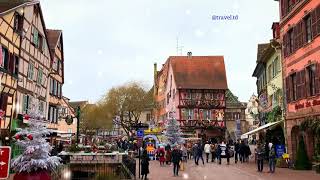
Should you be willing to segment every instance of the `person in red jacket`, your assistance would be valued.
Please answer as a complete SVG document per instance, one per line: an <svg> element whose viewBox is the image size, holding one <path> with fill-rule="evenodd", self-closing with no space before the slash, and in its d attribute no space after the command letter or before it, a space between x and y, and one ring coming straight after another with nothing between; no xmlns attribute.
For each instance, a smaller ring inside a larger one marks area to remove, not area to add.
<svg viewBox="0 0 320 180"><path fill-rule="evenodd" d="M164 165L166 159L165 156L165 151L163 147L159 147L157 151L157 155L159 159L160 165L160 166Z"/></svg>

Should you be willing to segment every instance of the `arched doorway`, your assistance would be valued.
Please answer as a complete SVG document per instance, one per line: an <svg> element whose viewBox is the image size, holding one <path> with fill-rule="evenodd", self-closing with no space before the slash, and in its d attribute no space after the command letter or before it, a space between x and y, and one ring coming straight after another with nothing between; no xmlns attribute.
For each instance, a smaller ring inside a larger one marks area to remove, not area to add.
<svg viewBox="0 0 320 180"><path fill-rule="evenodd" d="M291 148L292 155L291 159L295 160L298 146L299 140L299 126L294 126L291 130L291 143L292 147Z"/></svg>

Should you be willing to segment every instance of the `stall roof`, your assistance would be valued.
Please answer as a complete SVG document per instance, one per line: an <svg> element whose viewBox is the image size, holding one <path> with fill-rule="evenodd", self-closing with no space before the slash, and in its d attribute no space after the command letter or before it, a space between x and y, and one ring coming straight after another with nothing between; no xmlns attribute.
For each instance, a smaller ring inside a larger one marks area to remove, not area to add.
<svg viewBox="0 0 320 180"><path fill-rule="evenodd" d="M265 129L267 129L278 124L283 122L283 120L279 121L270 123L268 123L253 130L248 132L241 135L241 139L245 139L248 138L248 135L254 134Z"/></svg>

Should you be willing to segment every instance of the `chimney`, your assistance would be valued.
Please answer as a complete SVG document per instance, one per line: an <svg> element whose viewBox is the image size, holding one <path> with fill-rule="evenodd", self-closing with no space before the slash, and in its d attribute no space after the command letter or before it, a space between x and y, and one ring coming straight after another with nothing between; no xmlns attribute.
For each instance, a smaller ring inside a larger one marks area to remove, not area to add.
<svg viewBox="0 0 320 180"><path fill-rule="evenodd" d="M188 52L187 55L190 60L192 56L192 52Z"/></svg>

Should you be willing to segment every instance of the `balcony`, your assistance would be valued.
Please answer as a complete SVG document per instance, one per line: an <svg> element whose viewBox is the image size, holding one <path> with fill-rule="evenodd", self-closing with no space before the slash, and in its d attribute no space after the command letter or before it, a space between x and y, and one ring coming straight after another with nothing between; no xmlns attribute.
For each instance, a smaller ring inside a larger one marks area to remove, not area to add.
<svg viewBox="0 0 320 180"><path fill-rule="evenodd" d="M181 99L180 102L180 106L179 104L178 108L196 108L209 109L220 108L224 108L225 106L225 100L214 100L198 99L200 100L194 99Z"/></svg>
<svg viewBox="0 0 320 180"><path fill-rule="evenodd" d="M220 121L216 120L198 120L192 119L194 120L178 120L182 129L191 129L189 128L195 129L199 129L203 128L212 127L225 128L225 124L224 120Z"/></svg>

